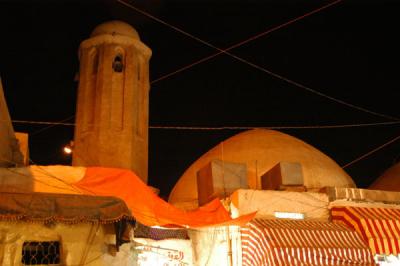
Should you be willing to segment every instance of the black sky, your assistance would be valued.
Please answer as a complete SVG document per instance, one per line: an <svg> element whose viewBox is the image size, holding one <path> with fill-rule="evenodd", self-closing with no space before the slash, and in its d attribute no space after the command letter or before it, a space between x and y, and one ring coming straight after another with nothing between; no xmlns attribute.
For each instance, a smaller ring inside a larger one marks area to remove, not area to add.
<svg viewBox="0 0 400 266"><path fill-rule="evenodd" d="M96 25L108 20L115 19L126 21L137 29L143 42L152 49L153 55L150 64L150 81L217 52L211 48L145 16L116 1L0 1L0 25L1 29L0 72L12 120L59 121L74 116L77 83L73 80L79 65L77 54L79 43L87 37ZM233 54L322 93L372 111L400 118L399 62L400 56L398 35L400 3L396 1L372 1L342 1L320 12L298 21L230 51ZM267 127L276 126L325 125L384 122L388 119L350 108L278 79L226 55L220 55L210 60L151 85L150 104L150 126L200 126L209 127L232 126ZM220 48L226 48L327 4L333 1L288 0L260 1L161 1L124 1ZM152 185L160 188L165 196L186 168L200 156L221 141L242 131L236 130L202 131L150 129L149 179ZM398 125L334 129L291 129L282 131L305 141L319 149L343 165L398 136L400 129ZM70 159L61 153L61 147L73 139L73 126L55 126L42 131L45 126L14 123L15 130L30 133L30 148L32 161L41 164L70 164ZM345 169L360 187L366 187L400 157L400 142L398 141Z"/></svg>

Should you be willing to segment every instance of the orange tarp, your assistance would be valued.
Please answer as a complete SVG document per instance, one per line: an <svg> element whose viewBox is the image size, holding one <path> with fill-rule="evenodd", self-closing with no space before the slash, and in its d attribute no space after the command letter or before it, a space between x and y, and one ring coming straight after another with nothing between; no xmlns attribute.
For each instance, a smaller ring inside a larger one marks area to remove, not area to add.
<svg viewBox="0 0 400 266"><path fill-rule="evenodd" d="M107 168L99 167L88 167L84 177L73 185L85 194L104 196L115 196L124 200L136 220L145 225L150 226L167 226L198 227L216 225L244 225L254 217L255 213L242 216L233 220L218 199L216 199L194 211L184 211L175 207L157 196L146 184L131 171L122 169Z"/></svg>

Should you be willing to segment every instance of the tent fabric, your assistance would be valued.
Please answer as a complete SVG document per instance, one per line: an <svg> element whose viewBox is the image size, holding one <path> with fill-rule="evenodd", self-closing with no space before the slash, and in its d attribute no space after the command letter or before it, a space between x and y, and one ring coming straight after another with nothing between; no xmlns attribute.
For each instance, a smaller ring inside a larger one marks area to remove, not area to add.
<svg viewBox="0 0 400 266"><path fill-rule="evenodd" d="M245 227L241 229L242 247L242 266L249 266L276 265L376 265L369 249L358 234L354 231L343 225L327 222L302 221L286 220L267 220L255 219Z"/></svg>
<svg viewBox="0 0 400 266"><path fill-rule="evenodd" d="M137 221L147 226L182 227L195 227L233 225L244 225L254 217L256 213L253 213L232 219L218 199L216 199L194 211L184 211L175 207L157 196L146 184L131 171L122 169L98 167L88 167L84 177L73 185L85 194L107 196L115 196L125 201L132 214Z"/></svg>
<svg viewBox="0 0 400 266"><path fill-rule="evenodd" d="M333 222L343 223L357 231L369 246L373 254L384 254L388 255L393 254L397 256L400 252L400 209L388 208L380 208L358 207L346 206L348 207L333 207L331 210Z"/></svg>
<svg viewBox="0 0 400 266"><path fill-rule="evenodd" d="M122 200L114 197L97 197L81 195L42 193L16 193L2 192L0 195L0 221L16 221L39 222L49 223L52 222L59 222L68 224L85 223L115 223L124 220L132 219L131 214L126 205Z"/></svg>

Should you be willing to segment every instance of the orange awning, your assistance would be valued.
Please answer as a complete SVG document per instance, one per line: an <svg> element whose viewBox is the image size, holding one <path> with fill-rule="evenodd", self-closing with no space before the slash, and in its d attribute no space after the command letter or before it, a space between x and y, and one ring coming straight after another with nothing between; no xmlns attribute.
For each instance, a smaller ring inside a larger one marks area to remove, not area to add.
<svg viewBox="0 0 400 266"><path fill-rule="evenodd" d="M400 209L386 208L377 208L353 207L347 206L349 207L335 207L331 209L333 222L341 222L355 229L369 245L373 254L384 254L388 255L392 254L396 255L400 253Z"/></svg>
<svg viewBox="0 0 400 266"><path fill-rule="evenodd" d="M84 177L73 185L84 193L89 195L114 196L124 200L136 220L145 225L150 226L168 226L191 227L198 227L216 225L244 225L253 218L255 214L251 214L232 219L218 199L216 199L194 211L184 211L177 208L160 198L138 177L133 172L128 170L120 169L97 167L88 167Z"/></svg>
<svg viewBox="0 0 400 266"><path fill-rule="evenodd" d="M247 224L249 225L241 230L242 238L242 254L243 266L284 265L376 265L369 249L356 232L343 225L333 223L323 222L284 220L264 220L256 219Z"/></svg>

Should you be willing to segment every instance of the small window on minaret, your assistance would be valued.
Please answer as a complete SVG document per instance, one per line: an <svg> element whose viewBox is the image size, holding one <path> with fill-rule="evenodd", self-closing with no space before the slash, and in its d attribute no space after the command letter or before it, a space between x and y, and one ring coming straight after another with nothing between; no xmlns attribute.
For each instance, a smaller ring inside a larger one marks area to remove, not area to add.
<svg viewBox="0 0 400 266"><path fill-rule="evenodd" d="M114 71L115 72L122 72L123 68L123 64L122 59L123 59L121 55L119 55L115 56L112 66Z"/></svg>

